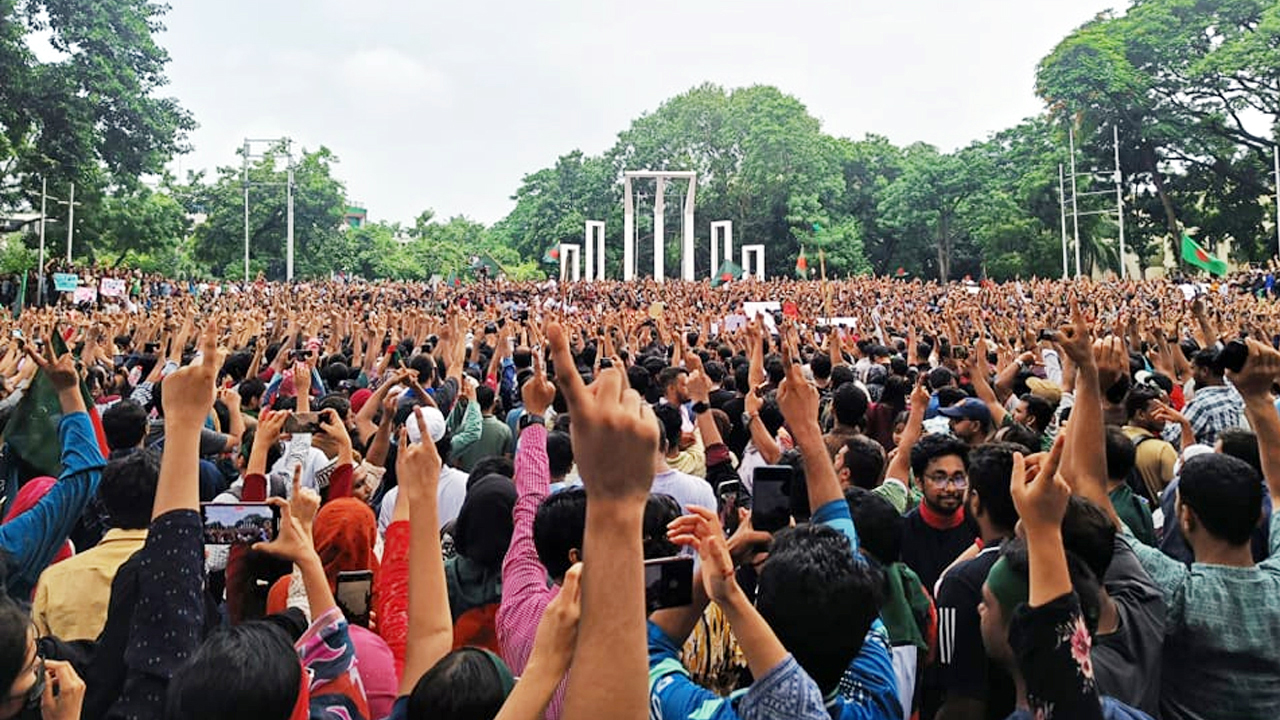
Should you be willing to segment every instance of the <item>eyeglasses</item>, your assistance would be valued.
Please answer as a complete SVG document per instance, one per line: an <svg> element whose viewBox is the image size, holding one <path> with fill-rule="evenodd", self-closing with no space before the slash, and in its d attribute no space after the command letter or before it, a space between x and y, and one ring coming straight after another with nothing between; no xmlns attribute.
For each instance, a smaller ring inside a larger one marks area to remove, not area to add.
<svg viewBox="0 0 1280 720"><path fill-rule="evenodd" d="M932 485L939 488L945 488L948 484L958 488L963 488L967 487L968 482L966 473L961 472L949 476L942 473L925 476L925 479Z"/></svg>

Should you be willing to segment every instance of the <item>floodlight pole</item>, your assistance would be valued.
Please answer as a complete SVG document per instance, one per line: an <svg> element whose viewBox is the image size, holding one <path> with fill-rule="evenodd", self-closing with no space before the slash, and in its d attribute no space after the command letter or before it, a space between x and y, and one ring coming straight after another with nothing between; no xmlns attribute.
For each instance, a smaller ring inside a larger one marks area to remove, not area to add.
<svg viewBox="0 0 1280 720"><path fill-rule="evenodd" d="M40 237L39 260L37 269L38 283L38 304L43 307L44 289L45 278L44 274L45 252L46 247L45 243L45 239L47 204L48 197L47 192L47 178L42 178L41 212L40 225Z"/></svg>
<svg viewBox="0 0 1280 720"><path fill-rule="evenodd" d="M71 182L69 199L67 202L69 215L68 222L66 260L69 265L72 260L72 249L74 226L74 216L76 203L75 200L75 184Z"/></svg>
<svg viewBox="0 0 1280 720"><path fill-rule="evenodd" d="M1278 250L1280 250L1280 143L1273 149L1276 185L1276 222L1277 244Z"/></svg>
<svg viewBox="0 0 1280 720"><path fill-rule="evenodd" d="M244 219L244 281L247 285L249 281L250 264L250 234L249 225L250 221L249 198L250 187L248 176L250 157L250 143L247 138L244 143L243 160Z"/></svg>
<svg viewBox="0 0 1280 720"><path fill-rule="evenodd" d="M1063 280L1069 279L1070 268L1068 256L1068 245L1065 182L1065 172L1063 164L1059 163L1059 186L1060 202L1061 224L1061 244L1062 256Z"/></svg>
<svg viewBox="0 0 1280 720"><path fill-rule="evenodd" d="M1076 158L1074 139L1074 127L1069 124L1069 138L1072 194L1071 198L1074 242L1075 246L1075 267L1077 280L1081 277L1081 251L1078 220L1077 187Z"/></svg>
<svg viewBox="0 0 1280 720"><path fill-rule="evenodd" d="M294 224L294 167L292 159L291 140L286 140L286 153L288 160L287 185L287 247L286 280L292 282L294 275L294 255L295 247Z"/></svg>
<svg viewBox="0 0 1280 720"><path fill-rule="evenodd" d="M1115 156L1115 173L1114 178L1115 182L1117 206L1117 218L1119 229L1118 239L1119 247L1120 276L1121 280L1126 280L1125 239L1124 204L1122 186L1122 178L1120 164L1120 154L1118 132L1118 125L1113 125L1113 136Z"/></svg>

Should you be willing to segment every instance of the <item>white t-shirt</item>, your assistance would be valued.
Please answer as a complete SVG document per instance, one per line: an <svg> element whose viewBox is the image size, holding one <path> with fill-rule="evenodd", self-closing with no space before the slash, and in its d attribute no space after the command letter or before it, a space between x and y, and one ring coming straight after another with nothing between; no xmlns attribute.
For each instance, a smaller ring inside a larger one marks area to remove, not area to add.
<svg viewBox="0 0 1280 720"><path fill-rule="evenodd" d="M438 490L439 527L443 527L457 518L466 497L466 487L468 474L448 466L444 466L441 471ZM394 508L400 487L398 486L389 490L384 497L380 509L378 521L380 535L385 533L386 528L391 524L394 513Z"/></svg>
<svg viewBox="0 0 1280 720"><path fill-rule="evenodd" d="M717 507L716 497L709 483L703 479L671 469L655 475L651 488L652 493L669 495L681 504L682 508L687 512L689 507L695 505L715 511Z"/></svg>

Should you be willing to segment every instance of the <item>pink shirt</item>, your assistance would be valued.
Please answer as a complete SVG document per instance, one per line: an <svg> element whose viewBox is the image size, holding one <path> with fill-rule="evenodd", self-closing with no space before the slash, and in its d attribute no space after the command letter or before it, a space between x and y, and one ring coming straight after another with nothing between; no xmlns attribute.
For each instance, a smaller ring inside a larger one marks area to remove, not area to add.
<svg viewBox="0 0 1280 720"><path fill-rule="evenodd" d="M513 512L514 526L511 542L502 566L502 598L496 619L497 633L502 657L516 676L523 673L531 655L539 622L546 607L559 591L558 585L548 585L546 569L538 559L533 538L533 522L538 507L549 494L549 470L546 449L547 432L544 426L532 425L521 435L515 460L515 480L518 496ZM559 720L563 705L565 685L563 678L545 712L545 720Z"/></svg>

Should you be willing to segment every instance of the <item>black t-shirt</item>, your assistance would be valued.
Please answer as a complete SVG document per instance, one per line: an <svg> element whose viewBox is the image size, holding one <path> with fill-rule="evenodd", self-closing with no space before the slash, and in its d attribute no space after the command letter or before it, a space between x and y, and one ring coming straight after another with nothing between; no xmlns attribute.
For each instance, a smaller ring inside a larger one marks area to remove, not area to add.
<svg viewBox="0 0 1280 720"><path fill-rule="evenodd" d="M974 542L976 536L968 523L962 523L951 529L936 529L925 523L918 506L904 516L901 560L919 576L926 589L932 596L938 579L944 570Z"/></svg>
<svg viewBox="0 0 1280 720"><path fill-rule="evenodd" d="M1012 678L1005 670L989 660L982 639L978 606L982 599L982 587L991 568L999 558L999 545L985 548L977 557L959 564L948 572L939 585L937 598L939 679L943 698L967 698L986 701L986 718L999 719L1007 717L1015 708L1015 690Z"/></svg>

